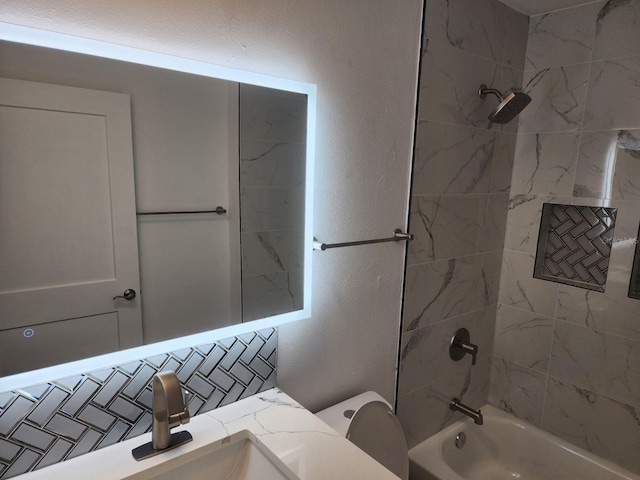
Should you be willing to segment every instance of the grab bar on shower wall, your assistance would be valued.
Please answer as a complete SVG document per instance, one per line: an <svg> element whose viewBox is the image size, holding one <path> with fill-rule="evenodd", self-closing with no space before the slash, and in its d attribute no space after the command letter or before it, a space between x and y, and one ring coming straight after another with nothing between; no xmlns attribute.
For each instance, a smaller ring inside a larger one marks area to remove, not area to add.
<svg viewBox="0 0 640 480"><path fill-rule="evenodd" d="M313 246L314 250L321 250L323 251L328 249L371 244L388 242L409 241L414 238L414 234L405 233L400 229L395 229L392 237L376 239L348 242L328 244L319 242L314 238Z"/></svg>

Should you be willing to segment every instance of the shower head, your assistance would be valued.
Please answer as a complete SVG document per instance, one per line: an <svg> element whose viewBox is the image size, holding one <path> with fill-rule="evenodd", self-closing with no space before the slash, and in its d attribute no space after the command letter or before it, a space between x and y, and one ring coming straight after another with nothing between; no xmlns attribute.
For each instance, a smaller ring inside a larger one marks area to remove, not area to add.
<svg viewBox="0 0 640 480"><path fill-rule="evenodd" d="M500 101L499 105L496 108L488 117L491 122L502 124L506 124L516 117L532 100L530 96L522 92L516 91L510 93L503 97L499 90L489 88L482 83L478 92L480 98L485 98L488 93L494 94Z"/></svg>

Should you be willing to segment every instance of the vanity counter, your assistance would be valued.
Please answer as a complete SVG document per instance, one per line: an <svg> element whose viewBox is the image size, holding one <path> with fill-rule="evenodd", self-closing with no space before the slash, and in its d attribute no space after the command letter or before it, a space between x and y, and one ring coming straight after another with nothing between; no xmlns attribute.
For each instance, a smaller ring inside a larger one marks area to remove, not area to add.
<svg viewBox="0 0 640 480"><path fill-rule="evenodd" d="M192 418L189 424L176 428L172 432L187 430L193 435L193 441L169 451L139 462L135 461L131 454L131 449L150 441L151 437L149 433L61 463L17 477L26 480L83 480L89 478L93 480L111 480L123 478L187 453L242 430L249 430L303 480L352 479L398 480L394 475L279 389L272 389Z"/></svg>

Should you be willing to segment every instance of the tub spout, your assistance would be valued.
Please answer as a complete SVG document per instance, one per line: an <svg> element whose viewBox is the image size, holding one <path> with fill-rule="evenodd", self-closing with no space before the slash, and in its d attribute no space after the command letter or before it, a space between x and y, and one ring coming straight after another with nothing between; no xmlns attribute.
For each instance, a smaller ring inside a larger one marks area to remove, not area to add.
<svg viewBox="0 0 640 480"><path fill-rule="evenodd" d="M468 416L473 419L475 424L479 425L483 425L483 416L480 410L475 410L460 402L459 398L453 398L450 402L450 409L454 411L458 411Z"/></svg>

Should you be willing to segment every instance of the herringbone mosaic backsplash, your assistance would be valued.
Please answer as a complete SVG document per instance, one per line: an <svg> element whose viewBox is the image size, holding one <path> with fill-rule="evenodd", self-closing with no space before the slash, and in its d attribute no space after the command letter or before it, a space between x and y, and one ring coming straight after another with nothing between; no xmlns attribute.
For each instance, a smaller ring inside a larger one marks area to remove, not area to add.
<svg viewBox="0 0 640 480"><path fill-rule="evenodd" d="M75 457L142 434L151 430L152 419L151 410L151 379L156 372L174 370L183 386L195 395L190 404L191 415L202 413L276 386L276 356L277 334L275 329L267 329L205 345L181 350L106 369L54 381L24 389L0 394L0 478L5 479Z"/></svg>
<svg viewBox="0 0 640 480"><path fill-rule="evenodd" d="M534 273L534 277L598 291L605 290L609 262L617 212L616 208L593 207L544 203Z"/></svg>

